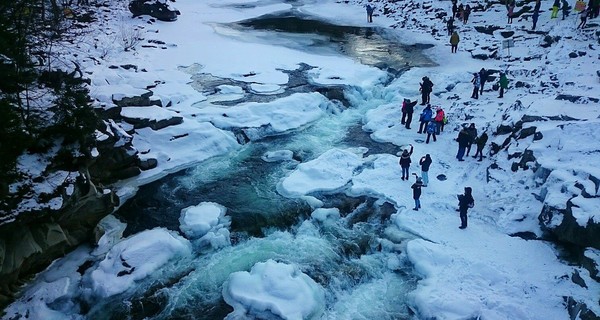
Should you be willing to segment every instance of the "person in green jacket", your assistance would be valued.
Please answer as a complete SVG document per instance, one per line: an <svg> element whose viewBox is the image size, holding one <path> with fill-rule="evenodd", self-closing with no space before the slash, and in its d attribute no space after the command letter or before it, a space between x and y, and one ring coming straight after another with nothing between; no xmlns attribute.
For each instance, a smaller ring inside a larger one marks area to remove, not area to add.
<svg viewBox="0 0 600 320"><path fill-rule="evenodd" d="M508 80L505 73L503 72L500 73L499 84L500 90L499 94L499 98L503 98L504 90L508 88Z"/></svg>

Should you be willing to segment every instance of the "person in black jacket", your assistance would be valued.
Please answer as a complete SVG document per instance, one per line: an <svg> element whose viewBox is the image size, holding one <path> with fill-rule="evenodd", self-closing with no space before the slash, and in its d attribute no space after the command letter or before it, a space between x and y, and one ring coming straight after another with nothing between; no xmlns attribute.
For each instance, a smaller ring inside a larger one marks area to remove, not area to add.
<svg viewBox="0 0 600 320"><path fill-rule="evenodd" d="M465 229L467 226L467 213L468 209L473 207L474 205L474 199L472 196L472 191L471 187L465 187L464 190L464 194L458 195L459 203L459 209L461 224L460 229Z"/></svg>
<svg viewBox="0 0 600 320"><path fill-rule="evenodd" d="M422 82L420 84L420 89L422 96L422 101L421 105L426 105L424 104L430 103L430 95L432 91L432 89L434 85L429 78L425 76L425 77L422 78Z"/></svg>
<svg viewBox="0 0 600 320"><path fill-rule="evenodd" d="M464 158L465 151L467 147L469 139L469 136L467 131L464 127L459 133L457 138L456 140L458 143L458 151L456 157L459 161L464 161L463 156Z"/></svg>
<svg viewBox="0 0 600 320"><path fill-rule="evenodd" d="M418 99L412 102L408 99L404 99L405 103L403 103L403 120L402 124L405 124L405 128L407 129L411 129L410 126L411 124L414 111L414 106L418 103ZM406 115L406 120L405 118Z"/></svg>
<svg viewBox="0 0 600 320"><path fill-rule="evenodd" d="M423 183L423 187L427 187L427 186L429 182L428 176L428 172L429 168L432 163L432 160L429 154L426 154L425 156L420 159L419 163L421 166L421 175Z"/></svg>
<svg viewBox="0 0 600 320"><path fill-rule="evenodd" d="M405 149L402 154L399 160L399 163L401 167L402 171L402 180L408 180L409 178L409 168L411 163L411 159L410 156L412 155L413 151L413 147L414 146L410 145L410 151L409 151Z"/></svg>
<svg viewBox="0 0 600 320"><path fill-rule="evenodd" d="M477 144L477 149L475 154L473 157L473 158L477 158L478 154L480 157L478 161L481 162L483 157L482 152L484 148L484 147L488 140L488 136L486 132L483 132L480 137L478 137L475 141L476 146Z"/></svg>
<svg viewBox="0 0 600 320"><path fill-rule="evenodd" d="M481 69L479 72L480 90L480 96L483 92L485 83L487 82L487 70L483 68L481 68Z"/></svg>
<svg viewBox="0 0 600 320"><path fill-rule="evenodd" d="M466 149L466 156L470 156L469 155L471 148L477 137L478 133L474 123L471 123L469 127L466 130L468 134L468 141Z"/></svg>
<svg viewBox="0 0 600 320"><path fill-rule="evenodd" d="M421 187L423 186L422 179L418 177L417 177L415 182L411 187L413 190L413 198L415 202L415 206L412 210L418 211L421 207L420 202L420 198L422 191Z"/></svg>

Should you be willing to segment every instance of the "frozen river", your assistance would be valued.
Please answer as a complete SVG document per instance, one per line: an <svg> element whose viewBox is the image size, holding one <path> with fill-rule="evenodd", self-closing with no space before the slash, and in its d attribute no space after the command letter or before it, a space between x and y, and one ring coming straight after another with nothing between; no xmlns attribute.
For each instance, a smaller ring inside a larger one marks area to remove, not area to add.
<svg viewBox="0 0 600 320"><path fill-rule="evenodd" d="M59 273L60 268L75 268L82 276L82 286L68 285L72 293L51 303L49 315L93 319L222 319L234 310L223 298L223 285L232 273L249 270L258 263L270 260L295 266L323 288L323 309L317 317L327 319L407 319L412 317L406 295L415 288L417 279L410 263L398 258L404 242L412 236L388 231L389 217L396 212L395 204L365 195L350 195L348 186L322 191L311 192L304 197L291 197L282 190L281 182L303 163L314 159L332 149L354 150L363 154L397 154L403 146L373 141L368 130L363 129L365 114L374 107L397 100L396 94L391 94L386 86L412 67L433 65L421 52L427 45L401 45L390 31L373 27L357 27L336 25L292 11L215 26L216 33L245 42L266 43L325 57L340 55L350 57L361 64L380 69L387 74L377 85L323 85L311 80L310 73L314 66L304 65L295 70L284 70L289 76L289 82L271 95L253 89L249 83L231 78L218 77L189 68L195 89L207 95L209 102L227 110L246 103L267 103L297 94L319 92L327 99L324 115L306 125L282 133L264 128L221 128L233 131L242 147L225 155L215 157L141 187L137 193L120 207L114 215L127 225L123 236L131 237L157 227L180 232L182 210L203 203L218 204L226 209L229 245L195 246L191 253L174 244L166 250L177 251L181 258L165 260L159 269L135 278L133 284L123 289L110 288L110 284L99 284L98 271L111 269L89 257L89 249L85 245L48 271L46 276ZM339 211L339 220L323 221L314 217L315 200L321 207ZM116 274L116 278L137 274L122 253L119 267L127 269ZM214 97L209 94L225 88L242 87L243 93L233 91L226 97ZM285 156L269 161L268 156L271 151L284 151ZM149 241L140 241L136 245L145 246ZM148 251L162 250L148 247Z"/></svg>

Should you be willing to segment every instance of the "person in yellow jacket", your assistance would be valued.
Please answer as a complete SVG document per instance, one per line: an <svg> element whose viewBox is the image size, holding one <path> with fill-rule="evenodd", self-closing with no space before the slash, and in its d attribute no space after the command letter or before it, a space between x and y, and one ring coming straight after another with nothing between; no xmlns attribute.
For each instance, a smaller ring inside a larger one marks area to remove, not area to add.
<svg viewBox="0 0 600 320"><path fill-rule="evenodd" d="M456 53L457 51L457 47L460 40L458 33L455 30L450 37L451 51L452 53Z"/></svg>
<svg viewBox="0 0 600 320"><path fill-rule="evenodd" d="M558 13L560 6L560 0L555 0L552 8L552 12L551 17L552 19L557 18Z"/></svg>

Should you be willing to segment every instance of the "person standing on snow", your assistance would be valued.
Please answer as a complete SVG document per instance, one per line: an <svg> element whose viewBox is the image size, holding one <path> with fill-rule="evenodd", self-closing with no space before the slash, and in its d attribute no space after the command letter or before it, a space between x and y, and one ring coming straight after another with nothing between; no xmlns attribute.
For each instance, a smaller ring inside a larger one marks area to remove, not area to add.
<svg viewBox="0 0 600 320"><path fill-rule="evenodd" d="M477 130L474 123L471 123L469 127L466 130L468 134L468 142L466 150L466 156L468 156L470 152L472 145L475 141L477 137Z"/></svg>
<svg viewBox="0 0 600 320"><path fill-rule="evenodd" d="M459 5L457 11L457 18L460 20L458 21L463 21L464 19L464 7L462 3L460 4Z"/></svg>
<svg viewBox="0 0 600 320"><path fill-rule="evenodd" d="M551 19L557 18L559 7L560 9L560 0L555 0L553 5L552 10Z"/></svg>
<svg viewBox="0 0 600 320"><path fill-rule="evenodd" d="M509 82L505 73L503 72L500 73L499 84L499 88L500 90L498 98L503 98L504 91L508 88L508 82Z"/></svg>
<svg viewBox="0 0 600 320"><path fill-rule="evenodd" d="M424 104L430 103L430 95L432 91L432 89L434 85L431 81L427 76L426 76L422 78L422 82L420 84L420 89L422 96L422 101L421 105L426 105Z"/></svg>
<svg viewBox="0 0 600 320"><path fill-rule="evenodd" d="M420 201L420 195L421 197L423 183L421 178L417 177L415 182L411 187L413 190L413 198L415 202L415 206L413 210L417 211L421 208Z"/></svg>
<svg viewBox="0 0 600 320"><path fill-rule="evenodd" d="M486 132L483 132L480 137L478 137L475 141L477 148L475 155L474 154L473 158L477 158L478 154L480 158L477 161L481 162L483 157L483 156L482 152L488 140L488 136Z"/></svg>
<svg viewBox="0 0 600 320"><path fill-rule="evenodd" d="M487 79L487 71L483 68L479 71L480 85L480 96L483 92L485 83L486 83Z"/></svg>
<svg viewBox="0 0 600 320"><path fill-rule="evenodd" d="M423 183L423 187L427 187L429 183L428 174L429 169L431 164L432 164L432 160L429 154L426 154L425 156L420 159L419 163L421 167L421 174Z"/></svg>
<svg viewBox="0 0 600 320"><path fill-rule="evenodd" d="M471 8L469 4L467 4L464 10L463 15L463 22L465 25L468 21L468 17L469 18L471 12Z"/></svg>
<svg viewBox="0 0 600 320"><path fill-rule="evenodd" d="M536 28L537 23L539 18L539 11L534 11L532 15L532 30L533 32Z"/></svg>
<svg viewBox="0 0 600 320"><path fill-rule="evenodd" d="M445 114L444 110L440 107L438 106L436 109L436 114L434 118L434 121L436 125L436 134L438 135L443 131Z"/></svg>
<svg viewBox="0 0 600 320"><path fill-rule="evenodd" d="M460 41L460 38L457 32L458 31L454 31L451 36L449 41L451 45L451 53L456 53L457 51L457 47Z"/></svg>
<svg viewBox="0 0 600 320"><path fill-rule="evenodd" d="M570 7L567 1L568 0L562 0L562 14L563 12L562 20L566 20L564 19L569 15Z"/></svg>
<svg viewBox="0 0 600 320"><path fill-rule="evenodd" d="M507 12L508 20L508 24L512 24L513 20L514 11L516 4L514 0L512 0L507 6L508 14Z"/></svg>
<svg viewBox="0 0 600 320"><path fill-rule="evenodd" d="M401 108L402 117L401 120L401 124L405 126L407 114L406 111L406 105L411 102L410 101L409 99L404 98L403 101Z"/></svg>
<svg viewBox="0 0 600 320"><path fill-rule="evenodd" d="M448 35L451 36L454 31L454 18L452 17L450 17L447 22L447 27Z"/></svg>
<svg viewBox="0 0 600 320"><path fill-rule="evenodd" d="M473 73L473 78L471 81L473 84L473 90L471 98L478 99L479 97L480 83L479 74L477 73Z"/></svg>
<svg viewBox="0 0 600 320"><path fill-rule="evenodd" d="M430 137L433 136L433 141L435 142L437 141L436 136L437 125L434 121L430 121L427 126L426 129L427 136L426 140L426 144L428 144L430 140Z"/></svg>
<svg viewBox="0 0 600 320"><path fill-rule="evenodd" d="M374 7L369 4L368 3L366 7L367 17L367 21L370 23L374 22L373 21L373 13L375 9L375 7Z"/></svg>
<svg viewBox="0 0 600 320"><path fill-rule="evenodd" d="M459 205L459 211L461 223L460 229L464 229L467 228L467 212L469 208L473 208L474 206L474 199L472 196L472 191L471 187L465 187L464 190L464 194L458 195Z"/></svg>
<svg viewBox="0 0 600 320"><path fill-rule="evenodd" d="M431 121L433 116L433 112L430 104L427 104L427 105L424 109L420 115L420 124L418 132L419 134L424 133L426 133L427 126L430 121Z"/></svg>
<svg viewBox="0 0 600 320"><path fill-rule="evenodd" d="M413 152L413 147L411 143L410 147L410 151L409 151L405 149L402 154L399 160L399 165L401 166L402 172L402 180L408 180L409 178L409 170L411 162L411 158L410 158Z"/></svg>
<svg viewBox="0 0 600 320"><path fill-rule="evenodd" d="M580 13L580 17L581 21L579 25L578 24L577 29L582 29L585 27L589 13L591 10L591 9L588 5L588 8L587 8Z"/></svg>
<svg viewBox="0 0 600 320"><path fill-rule="evenodd" d="M456 18L457 16L458 7L457 4L457 0L452 0L452 17L450 18Z"/></svg>
<svg viewBox="0 0 600 320"><path fill-rule="evenodd" d="M456 157L459 161L464 161L463 156L464 158L465 151L468 144L468 140L469 138L468 133L464 127L463 127L459 133L457 138L456 140L458 143L458 151Z"/></svg>
<svg viewBox="0 0 600 320"><path fill-rule="evenodd" d="M411 103L409 99L405 99L405 103L403 103L403 121L405 121L401 123L405 124L405 128L407 129L411 129L410 126L412 121L412 117L414 112L414 107L417 103L418 101L416 100L412 102ZM405 113L406 115L406 119L404 119Z"/></svg>

